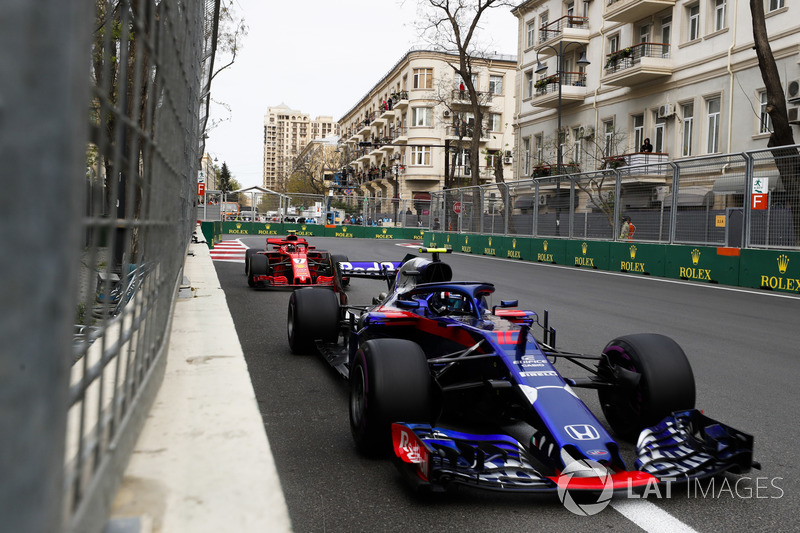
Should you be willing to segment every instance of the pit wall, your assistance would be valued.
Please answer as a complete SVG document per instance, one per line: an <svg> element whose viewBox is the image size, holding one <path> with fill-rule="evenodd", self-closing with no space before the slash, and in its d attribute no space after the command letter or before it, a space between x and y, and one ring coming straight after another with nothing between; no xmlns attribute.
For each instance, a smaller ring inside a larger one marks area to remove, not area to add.
<svg viewBox="0 0 800 533"><path fill-rule="evenodd" d="M617 242L454 233L430 231L419 228L403 228L372 226L339 226L272 223L221 222L202 222L203 233L210 248L221 240L221 234L284 236L292 229L298 236L313 237L361 238L414 241L426 246L451 248L456 252L601 270L753 288L758 288L796 294L800 293L800 251L727 248L703 246L653 244L633 241Z"/></svg>

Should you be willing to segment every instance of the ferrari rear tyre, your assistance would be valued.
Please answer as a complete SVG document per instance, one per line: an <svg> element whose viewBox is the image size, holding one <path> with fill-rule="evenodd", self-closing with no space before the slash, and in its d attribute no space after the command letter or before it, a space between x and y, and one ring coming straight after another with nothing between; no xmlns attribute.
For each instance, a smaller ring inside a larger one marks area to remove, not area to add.
<svg viewBox="0 0 800 533"><path fill-rule="evenodd" d="M634 334L617 338L608 343L603 352L606 356L599 365L599 372L606 377L614 376L615 367L639 375L636 385L621 382L613 388L597 390L604 415L612 430L623 439L635 441L642 429L655 424L674 411L692 409L695 405L695 382L690 364L682 348L671 338L658 334Z"/></svg>
<svg viewBox="0 0 800 533"><path fill-rule="evenodd" d="M390 451L391 435L392 422L431 423L434 401L434 386L425 354L417 343L402 339L373 339L364 343L358 351L350 371L350 420L351 432L358 450L365 454L380 454Z"/></svg>
<svg viewBox="0 0 800 533"><path fill-rule="evenodd" d="M248 268L247 275L248 285L251 287L262 287L265 285L260 281L256 281L255 277L267 275L269 274L269 261L267 256L262 254L252 254L248 263L247 264Z"/></svg>
<svg viewBox="0 0 800 533"><path fill-rule="evenodd" d="M339 267L339 263L344 262L349 262L348 256L344 255L335 255L331 254L332 270L332 275L336 276L338 281L340 282L340 286L344 288L349 285L350 279L348 278L343 278L342 275L341 268Z"/></svg>
<svg viewBox="0 0 800 533"><path fill-rule="evenodd" d="M320 340L326 343L335 343L338 339L340 323L340 314L338 298L335 292L327 288L315 287L305 287L294 290L290 298L288 307L287 328L288 338L291 351L295 354L307 354L315 351L316 340Z"/></svg>

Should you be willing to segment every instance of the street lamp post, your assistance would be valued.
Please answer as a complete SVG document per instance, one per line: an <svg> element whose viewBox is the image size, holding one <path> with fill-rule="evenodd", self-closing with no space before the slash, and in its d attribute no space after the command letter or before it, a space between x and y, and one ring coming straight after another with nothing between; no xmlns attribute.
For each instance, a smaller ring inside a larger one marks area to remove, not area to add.
<svg viewBox="0 0 800 533"><path fill-rule="evenodd" d="M541 74L547 70L547 66L541 63L539 59L539 54L544 48L549 48L556 54L557 64L558 95L557 106L557 133L556 137L557 147L556 184L556 235L560 236L560 223L561 205L560 190L563 161L562 144L561 140L562 130L562 86L565 74L565 57L567 49L572 45L577 45L583 49L581 56L576 63L580 66L588 66L590 63L586 56L586 48L584 44L573 41L559 41L558 48L548 44L537 51L537 66L535 70L536 74Z"/></svg>

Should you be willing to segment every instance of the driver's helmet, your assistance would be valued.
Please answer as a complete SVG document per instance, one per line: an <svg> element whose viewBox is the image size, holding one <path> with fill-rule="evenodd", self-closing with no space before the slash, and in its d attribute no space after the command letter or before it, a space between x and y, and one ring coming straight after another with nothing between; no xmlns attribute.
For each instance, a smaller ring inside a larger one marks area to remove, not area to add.
<svg viewBox="0 0 800 533"><path fill-rule="evenodd" d="M438 314L468 314L470 310L469 302L466 297L458 293L445 291L433 293L429 302L429 307Z"/></svg>
<svg viewBox="0 0 800 533"><path fill-rule="evenodd" d="M286 247L287 252L291 252L290 253L295 251L295 245L293 244L288 244Z"/></svg>

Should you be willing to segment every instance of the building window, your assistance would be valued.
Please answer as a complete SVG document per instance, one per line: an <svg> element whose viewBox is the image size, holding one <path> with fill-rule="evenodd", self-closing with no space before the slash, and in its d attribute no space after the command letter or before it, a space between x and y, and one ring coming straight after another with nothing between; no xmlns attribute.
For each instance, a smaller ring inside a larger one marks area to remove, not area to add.
<svg viewBox="0 0 800 533"><path fill-rule="evenodd" d="M666 133L666 119L662 118L658 118L656 115L655 120L655 132L653 146L654 144L654 153L666 153L665 139Z"/></svg>
<svg viewBox="0 0 800 533"><path fill-rule="evenodd" d="M537 134L535 137L536 160L538 165L544 164L544 139L543 134Z"/></svg>
<svg viewBox="0 0 800 533"><path fill-rule="evenodd" d="M431 150L429 146L411 146L411 159L410 166L430 166L431 162Z"/></svg>
<svg viewBox="0 0 800 533"><path fill-rule="evenodd" d="M488 113L488 131L493 132L501 132L501 114L497 113Z"/></svg>
<svg viewBox="0 0 800 533"><path fill-rule="evenodd" d="M433 68L420 68L418 69L413 69L413 89L433 89Z"/></svg>
<svg viewBox="0 0 800 533"><path fill-rule="evenodd" d="M523 176L528 176L530 173L530 137L523 138L523 144L522 148L523 154L523 167L522 172Z"/></svg>
<svg viewBox="0 0 800 533"><path fill-rule="evenodd" d="M714 31L720 31L726 27L726 0L714 0Z"/></svg>
<svg viewBox="0 0 800 533"><path fill-rule="evenodd" d="M503 76L490 76L489 85L489 93L496 95L501 95L503 90Z"/></svg>
<svg viewBox="0 0 800 533"><path fill-rule="evenodd" d="M771 133L772 131L771 117L767 112L767 95L766 91L760 91L759 94L760 105L759 114L759 133L762 134Z"/></svg>
<svg viewBox="0 0 800 533"><path fill-rule="evenodd" d="M526 42L528 48L533 47L535 43L535 32L536 26L535 21L532 21L527 24L527 38Z"/></svg>
<svg viewBox="0 0 800 533"><path fill-rule="evenodd" d="M692 155L693 118L694 108L693 102L681 106L683 118L682 123L683 130L682 135L682 156L686 157Z"/></svg>
<svg viewBox="0 0 800 533"><path fill-rule="evenodd" d="M639 35L640 33L639 43L646 43L650 42L650 34L651 26L648 24L643 24L640 28Z"/></svg>
<svg viewBox="0 0 800 533"><path fill-rule="evenodd" d="M525 98L529 98L533 96L533 92L534 84L533 86L534 75L532 70L525 72L525 85L524 92Z"/></svg>
<svg viewBox="0 0 800 533"><path fill-rule="evenodd" d="M412 108L413 114L413 120L412 125L422 127L432 127L432 118L433 112L432 108L426 107L418 107Z"/></svg>
<svg viewBox="0 0 800 533"><path fill-rule="evenodd" d="M613 120L607 120L603 121L604 141L604 152L607 157L615 154L614 153L614 124Z"/></svg>
<svg viewBox="0 0 800 533"><path fill-rule="evenodd" d="M581 162L582 154L582 140L580 134L580 128L573 128L573 138L574 140L572 153L571 158L571 162L579 166L580 166Z"/></svg>
<svg viewBox="0 0 800 533"><path fill-rule="evenodd" d="M619 35L614 35L609 37L608 41L608 45L609 53L614 53L618 51L619 51Z"/></svg>
<svg viewBox="0 0 800 533"><path fill-rule="evenodd" d="M633 151L639 151L641 146L644 144L644 114L632 116L633 121L634 141Z"/></svg>
<svg viewBox="0 0 800 533"><path fill-rule="evenodd" d="M572 1L566 4L566 16L571 17L575 16L575 3L576 2Z"/></svg>
<svg viewBox="0 0 800 533"><path fill-rule="evenodd" d="M721 100L717 97L707 100L707 153L719 153L720 116Z"/></svg>
<svg viewBox="0 0 800 533"><path fill-rule="evenodd" d="M699 38L700 21L699 4L694 4L694 5L687 7L687 20L688 22L687 41L693 41Z"/></svg>
<svg viewBox="0 0 800 533"><path fill-rule="evenodd" d="M454 78L454 89L459 90L462 83L463 83L463 79L461 75L455 73ZM477 74L471 74L471 78L473 86L477 89L478 85L478 79Z"/></svg>
<svg viewBox="0 0 800 533"><path fill-rule="evenodd" d="M662 46L662 57L669 58L670 54L671 34L672 17L668 16L661 19L661 43L666 46Z"/></svg>
<svg viewBox="0 0 800 533"><path fill-rule="evenodd" d="M785 4L785 0L769 0L769 6L768 11L774 11L783 8Z"/></svg>
<svg viewBox="0 0 800 533"><path fill-rule="evenodd" d="M550 36L546 28L549 23L549 12L545 12L540 15L540 22L539 26L540 30L540 39L539 37L540 42L547 40Z"/></svg>

